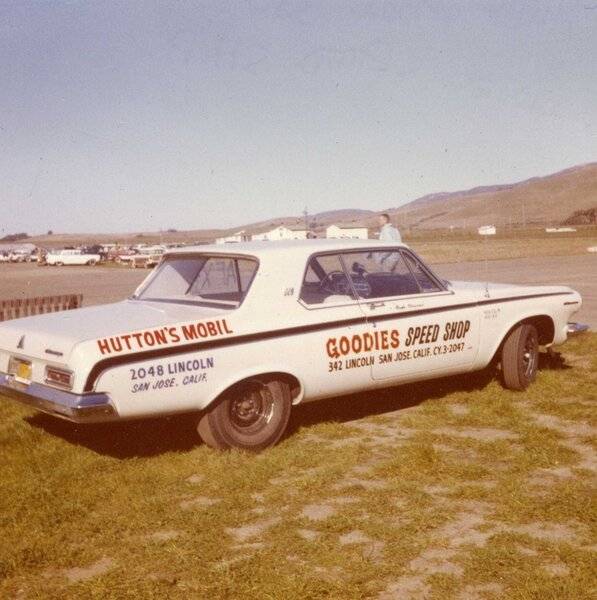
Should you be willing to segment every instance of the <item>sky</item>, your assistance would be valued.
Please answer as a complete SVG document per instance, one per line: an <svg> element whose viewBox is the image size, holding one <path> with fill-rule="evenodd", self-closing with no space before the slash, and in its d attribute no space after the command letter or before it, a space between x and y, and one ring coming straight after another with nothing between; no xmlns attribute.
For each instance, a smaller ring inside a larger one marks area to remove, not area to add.
<svg viewBox="0 0 597 600"><path fill-rule="evenodd" d="M597 0L538 1L294 1L52 1L0 0L0 235L17 232L116 232L231 227L274 217L345 208L382 209L394 207L425 194L521 180L597 159Z"/></svg>

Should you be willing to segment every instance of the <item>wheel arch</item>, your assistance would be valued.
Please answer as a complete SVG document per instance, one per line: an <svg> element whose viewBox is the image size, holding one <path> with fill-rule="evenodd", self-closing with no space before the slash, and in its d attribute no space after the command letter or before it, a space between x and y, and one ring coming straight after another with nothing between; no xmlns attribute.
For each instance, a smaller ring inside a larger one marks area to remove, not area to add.
<svg viewBox="0 0 597 600"><path fill-rule="evenodd" d="M304 385L300 378L296 375L282 369L260 369L253 372L245 372L233 381L229 381L217 389L213 395L212 399L207 403L204 409L214 405L213 404L220 401L225 395L236 387L250 380L266 380L277 379L289 384L292 403L294 406L302 401L304 394Z"/></svg>
<svg viewBox="0 0 597 600"><path fill-rule="evenodd" d="M499 339L499 342L492 355L492 362L499 358L504 344L510 333L517 327L523 324L527 324L534 325L538 333L539 345L545 346L551 344L555 337L555 323L551 316L544 314L532 315L519 319L503 332Z"/></svg>

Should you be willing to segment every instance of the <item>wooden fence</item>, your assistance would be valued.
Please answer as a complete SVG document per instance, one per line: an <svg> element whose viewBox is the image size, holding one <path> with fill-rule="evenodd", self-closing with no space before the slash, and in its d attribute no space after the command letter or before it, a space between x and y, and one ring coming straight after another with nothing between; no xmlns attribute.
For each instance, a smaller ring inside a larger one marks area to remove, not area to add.
<svg viewBox="0 0 597 600"><path fill-rule="evenodd" d="M63 295L21 299L7 300L0 300L0 322L12 319L29 316L78 308L82 306L83 297L82 294L73 294L69 295Z"/></svg>

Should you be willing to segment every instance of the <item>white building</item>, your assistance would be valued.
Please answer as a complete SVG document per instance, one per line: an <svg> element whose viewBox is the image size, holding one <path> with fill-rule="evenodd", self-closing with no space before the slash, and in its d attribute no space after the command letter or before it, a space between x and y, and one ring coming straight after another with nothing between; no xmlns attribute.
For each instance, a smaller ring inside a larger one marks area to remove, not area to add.
<svg viewBox="0 0 597 600"><path fill-rule="evenodd" d="M252 235L251 238L252 241L275 241L280 240L303 239L307 239L308 231L305 227L293 227L279 226L274 229Z"/></svg>
<svg viewBox="0 0 597 600"><path fill-rule="evenodd" d="M326 228L326 237L333 239L368 239L368 227L361 227L345 225L338 225L332 224Z"/></svg>
<svg viewBox="0 0 597 600"><path fill-rule="evenodd" d="M495 235L496 233L496 227L493 225L485 225L479 227L478 230L479 235Z"/></svg>
<svg viewBox="0 0 597 600"><path fill-rule="evenodd" d="M221 237L215 239L216 244L237 243L243 242L251 240L251 236L247 234L242 230L227 236Z"/></svg>

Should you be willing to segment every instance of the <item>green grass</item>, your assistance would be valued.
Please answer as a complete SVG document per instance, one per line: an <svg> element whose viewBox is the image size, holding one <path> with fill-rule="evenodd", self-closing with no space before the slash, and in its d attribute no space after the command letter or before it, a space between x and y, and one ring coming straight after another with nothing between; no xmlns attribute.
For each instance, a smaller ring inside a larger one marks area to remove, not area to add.
<svg viewBox="0 0 597 600"><path fill-rule="evenodd" d="M544 365L535 384L525 393L506 392L490 372L349 396L296 408L288 435L280 445L258 456L213 451L198 443L191 422L181 418L140 423L79 427L37 414L0 397L0 446L3 458L0 479L0 597L47 598L130 598L355 599L376 597L386 589L408 599L405 585L427 590L429 598L451 598L466 590L488 598L592 598L595 532L595 491L594 404L597 397L597 334L587 334L563 346L563 360Z"/></svg>

